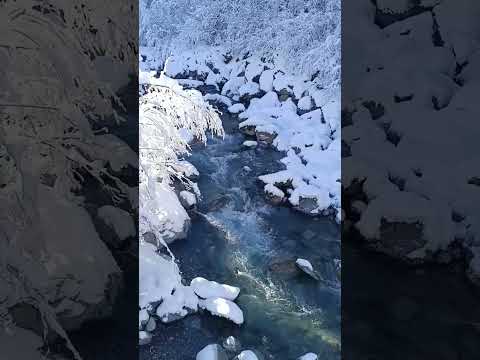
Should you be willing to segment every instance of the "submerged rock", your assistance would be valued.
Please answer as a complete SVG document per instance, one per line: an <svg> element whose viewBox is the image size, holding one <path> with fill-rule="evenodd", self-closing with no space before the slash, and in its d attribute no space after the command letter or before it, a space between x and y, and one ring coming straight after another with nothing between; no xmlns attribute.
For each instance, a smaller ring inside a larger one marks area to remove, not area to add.
<svg viewBox="0 0 480 360"><path fill-rule="evenodd" d="M219 345L217 344L210 344L203 348L196 356L196 360L228 360L228 357L225 350Z"/></svg>

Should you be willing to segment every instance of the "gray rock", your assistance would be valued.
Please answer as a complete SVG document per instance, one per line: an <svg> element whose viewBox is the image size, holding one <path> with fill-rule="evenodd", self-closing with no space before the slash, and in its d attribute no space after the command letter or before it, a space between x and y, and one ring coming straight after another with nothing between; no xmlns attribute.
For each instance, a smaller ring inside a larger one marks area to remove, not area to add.
<svg viewBox="0 0 480 360"><path fill-rule="evenodd" d="M318 208L318 204L316 199L314 198L309 198L300 196L299 203L299 205L295 208L299 211L308 215L316 215L311 212L315 210Z"/></svg>
<svg viewBox="0 0 480 360"><path fill-rule="evenodd" d="M151 316L147 322L145 326L145 330L149 332L153 332L156 328L156 323L155 319Z"/></svg>
<svg viewBox="0 0 480 360"><path fill-rule="evenodd" d="M244 134L244 135L251 136L255 136L255 126L248 125L246 126L239 127L240 132Z"/></svg>
<svg viewBox="0 0 480 360"><path fill-rule="evenodd" d="M263 144L270 145L272 144L274 139L276 138L277 134L275 133L272 134L270 133L260 131L256 131L255 134L258 142Z"/></svg>

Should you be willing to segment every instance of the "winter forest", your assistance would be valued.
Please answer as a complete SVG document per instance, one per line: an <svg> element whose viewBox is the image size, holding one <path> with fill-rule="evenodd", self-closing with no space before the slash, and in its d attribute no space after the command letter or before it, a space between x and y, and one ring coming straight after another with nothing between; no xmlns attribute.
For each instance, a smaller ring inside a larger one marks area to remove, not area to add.
<svg viewBox="0 0 480 360"><path fill-rule="evenodd" d="M140 0L139 104L140 138L139 229L140 233L139 296L139 339L141 359L309 359L339 359L340 355L340 147L340 2L336 0L203 0Z"/></svg>

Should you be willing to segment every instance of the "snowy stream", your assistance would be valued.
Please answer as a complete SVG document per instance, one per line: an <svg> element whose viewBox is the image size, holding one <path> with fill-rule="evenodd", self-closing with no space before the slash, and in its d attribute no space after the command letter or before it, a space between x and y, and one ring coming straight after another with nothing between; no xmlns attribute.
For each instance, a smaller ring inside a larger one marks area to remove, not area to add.
<svg viewBox="0 0 480 360"><path fill-rule="evenodd" d="M270 148L261 147L247 150L241 147L245 137L238 132L238 118L225 112L222 117L226 134L224 139L210 139L207 146L195 146L189 161L195 165L201 174L198 183L202 196L198 205L198 214L192 217L192 227L187 240L180 240L171 245L171 249L177 258L184 278L187 282L198 276L239 287L241 292L237 302L245 316L245 323L241 326L205 313L191 315L182 320L166 325L159 323L151 344L140 348L141 359L193 359L198 351L210 343L220 343L225 337L232 335L239 339L244 348L256 349L267 358L284 359L293 359L309 351L325 355L322 359L339 359L340 329L340 284L334 260L340 258L340 236L339 227L332 219L309 217L286 207L275 207L267 203L257 177L268 172L279 170L281 154ZM293 263L297 257L308 259L324 280L319 282L296 270Z"/></svg>

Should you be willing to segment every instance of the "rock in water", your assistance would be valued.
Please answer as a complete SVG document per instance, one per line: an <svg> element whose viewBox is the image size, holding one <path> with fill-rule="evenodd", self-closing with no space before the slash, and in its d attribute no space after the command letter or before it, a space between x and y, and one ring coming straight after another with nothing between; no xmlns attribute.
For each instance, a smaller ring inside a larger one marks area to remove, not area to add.
<svg viewBox="0 0 480 360"><path fill-rule="evenodd" d="M236 352L240 351L241 347L241 344L239 340L232 336L228 336L223 342L222 345L224 349L228 352L236 353Z"/></svg>
<svg viewBox="0 0 480 360"><path fill-rule="evenodd" d="M210 344L205 347L197 354L196 359L197 360L228 360L228 357L225 351L220 345L216 344Z"/></svg>
<svg viewBox="0 0 480 360"><path fill-rule="evenodd" d="M313 267L309 261L304 259L298 258L295 263L302 271L310 276L316 280L320 280L320 278L313 268Z"/></svg>

